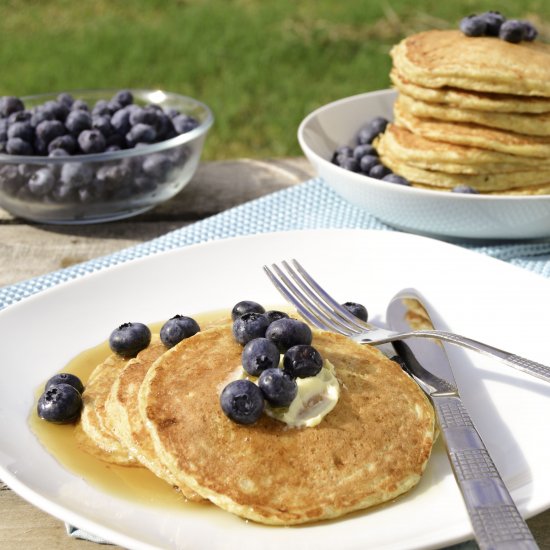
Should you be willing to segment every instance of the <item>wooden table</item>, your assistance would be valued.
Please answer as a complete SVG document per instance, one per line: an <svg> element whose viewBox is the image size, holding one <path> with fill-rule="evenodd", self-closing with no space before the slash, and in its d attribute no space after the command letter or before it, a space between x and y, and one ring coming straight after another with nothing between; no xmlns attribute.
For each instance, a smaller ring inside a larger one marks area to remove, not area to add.
<svg viewBox="0 0 550 550"><path fill-rule="evenodd" d="M135 244L146 241L237 205L306 180L314 174L305 159L295 159L218 161L203 163L192 181L179 195L167 203L137 217L113 223L85 226L49 226L26 223L0 209L0 286L11 284L116 251ZM39 510L19 497L0 481L0 549L5 550L91 549L98 547L93 543L72 539L66 535L63 523ZM542 549L550 549L550 510L527 521Z"/></svg>

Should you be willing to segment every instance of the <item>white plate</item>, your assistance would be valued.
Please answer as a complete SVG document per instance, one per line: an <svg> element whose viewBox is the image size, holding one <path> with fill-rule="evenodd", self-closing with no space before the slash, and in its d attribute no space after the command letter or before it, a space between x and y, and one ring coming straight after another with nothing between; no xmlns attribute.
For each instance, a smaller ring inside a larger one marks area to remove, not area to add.
<svg viewBox="0 0 550 550"><path fill-rule="evenodd" d="M2 383L0 387L0 477L23 497L53 515L128 548L261 549L295 548L320 550L349 549L435 548L471 537L470 524L441 443L437 444L421 483L407 495L387 505L330 522L294 528L271 528L245 522L212 506L208 511L150 507L107 494L62 467L39 443L27 424L36 388L82 350L104 340L113 327L128 320L158 321L178 313L188 314L233 306L240 299L253 299L271 306L283 302L262 271L261 265L296 256L340 301L354 300L366 304L373 318L380 319L391 296L403 287L415 287L424 293L450 328L548 364L547 328L550 324L550 281L493 259L428 238L394 232L350 230L318 230L252 236L197 245L130 262L55 287L0 312ZM530 516L550 507L550 437L548 429L550 414L550 385L501 365L488 358L453 349L451 355L457 368L456 378L473 417L521 511Z"/></svg>
<svg viewBox="0 0 550 550"><path fill-rule="evenodd" d="M340 195L348 201L365 209L381 220L395 227L417 233L450 237L496 239L529 239L550 236L550 196L504 196L474 195L433 191L392 184L343 169L331 163L332 154L337 147L343 145L354 145L356 136L360 128L373 117L378 116L393 120L393 104L397 93L392 90L383 90L345 98L326 105L309 114L299 126L298 138L303 151L321 177Z"/></svg>

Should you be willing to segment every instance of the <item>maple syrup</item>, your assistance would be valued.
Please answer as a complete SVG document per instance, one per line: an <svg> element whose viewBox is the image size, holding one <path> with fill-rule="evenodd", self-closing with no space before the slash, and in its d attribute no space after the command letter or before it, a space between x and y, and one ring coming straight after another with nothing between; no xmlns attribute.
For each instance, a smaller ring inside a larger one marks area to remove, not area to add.
<svg viewBox="0 0 550 550"><path fill-rule="evenodd" d="M203 506L187 502L180 492L156 476L146 468L115 465L103 461L85 452L78 447L74 434L75 424L62 425L50 423L39 418L34 405L29 420L30 427L43 446L67 469L103 491L118 497L154 506ZM112 353L106 341L94 347L84 351L74 358L59 371L73 374L79 377L85 386L94 368L103 361ZM216 311L193 316L201 327L214 323L227 322L229 318L227 312ZM152 332L159 333L162 323L149 324ZM37 390L35 404L43 390L43 386Z"/></svg>

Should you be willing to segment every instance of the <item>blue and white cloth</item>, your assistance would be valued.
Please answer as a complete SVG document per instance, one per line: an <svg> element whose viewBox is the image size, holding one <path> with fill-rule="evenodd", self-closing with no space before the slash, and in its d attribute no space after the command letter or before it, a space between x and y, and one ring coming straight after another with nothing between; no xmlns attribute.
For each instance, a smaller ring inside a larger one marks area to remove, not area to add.
<svg viewBox="0 0 550 550"><path fill-rule="evenodd" d="M306 182L243 204L188 226L175 230L153 240L130 247L118 252L59 270L12 285L0 288L0 309L47 288L92 272L98 271L120 263L172 249L203 242L251 234L290 230L336 228L393 230L364 210L347 203L318 178ZM550 239L544 241L502 244L481 244L463 243L463 246L511 263L546 277L550 277ZM288 215L297 211L300 215Z"/></svg>
<svg viewBox="0 0 550 550"><path fill-rule="evenodd" d="M245 235L289 230L342 228L357 229L377 229L394 230L365 211L346 202L333 191L320 179L313 179L306 182L243 204L188 226L175 230L153 240L95 259L8 286L0 288L0 310L38 292L72 279L134 259L193 244ZM550 277L550 239L535 242L496 244L478 244L453 242L473 250L516 265L545 277ZM73 526L67 526L68 535L100 543L108 543ZM472 550L478 546L470 542L453 547L454 550ZM288 215L297 211L300 215Z"/></svg>

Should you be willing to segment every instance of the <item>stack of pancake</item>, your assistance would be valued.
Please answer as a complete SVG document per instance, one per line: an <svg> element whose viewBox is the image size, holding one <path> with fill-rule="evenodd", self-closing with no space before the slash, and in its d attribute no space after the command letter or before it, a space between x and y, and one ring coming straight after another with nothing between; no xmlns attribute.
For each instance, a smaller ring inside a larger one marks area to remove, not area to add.
<svg viewBox="0 0 550 550"><path fill-rule="evenodd" d="M515 44L493 37L469 37L457 30L438 31L432 30L408 37L391 50L393 65L390 77L399 94L394 107L394 121L374 144L384 164L417 186L450 191L458 185L465 185L481 193L512 194L544 194L550 192L550 46L538 41Z"/></svg>
<svg viewBox="0 0 550 550"><path fill-rule="evenodd" d="M76 432L81 447L104 461L131 466L141 465L180 490L187 499L194 501L206 500L241 517L272 525L289 525L336 517L389 500L411 489L419 481L431 452L434 439L434 412L427 398L398 365L370 346L362 346L341 335L316 331L312 343L335 367L341 390L338 403L319 425L312 428L293 428L265 415L254 425L238 425L223 414L219 402L220 391L240 370L242 345L235 343L230 324L213 325L167 350L155 334L149 347L128 361L111 354L91 375L83 394L84 408Z"/></svg>

